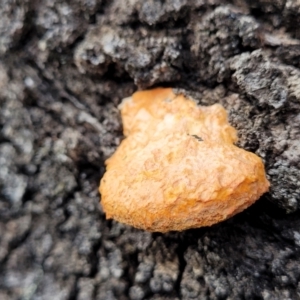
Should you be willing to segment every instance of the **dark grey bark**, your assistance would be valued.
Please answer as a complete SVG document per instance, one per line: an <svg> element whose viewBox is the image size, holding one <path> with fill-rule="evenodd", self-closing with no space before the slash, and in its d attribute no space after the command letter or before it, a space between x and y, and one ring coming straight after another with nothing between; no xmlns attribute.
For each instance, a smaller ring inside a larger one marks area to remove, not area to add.
<svg viewBox="0 0 300 300"><path fill-rule="evenodd" d="M0 7L0 289L0 299L106 299L300 299L300 221L299 217L300 195L300 2L291 0L238 0L234 1L208 0L144 0L105 1L97 0L53 1L1 0ZM122 130L117 106L121 99L132 94L137 89L161 86L172 86L192 96L204 105L222 103L228 111L231 124L238 129L240 146L257 154L264 159L272 190L249 209L229 220L211 227L165 234L143 232L113 221L107 221L99 205L98 184L104 169L104 160L112 154L122 138Z"/></svg>

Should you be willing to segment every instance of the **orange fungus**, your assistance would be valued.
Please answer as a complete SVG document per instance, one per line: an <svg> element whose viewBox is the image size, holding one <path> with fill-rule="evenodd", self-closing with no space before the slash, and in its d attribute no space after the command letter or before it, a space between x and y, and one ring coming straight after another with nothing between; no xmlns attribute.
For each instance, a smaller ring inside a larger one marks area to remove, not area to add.
<svg viewBox="0 0 300 300"><path fill-rule="evenodd" d="M236 130L228 124L226 111L221 105L217 104L207 107L198 106L194 101L182 95L175 95L171 88L159 88L151 90L136 92L132 97L124 99L120 107L123 122L125 138L111 158L106 161L107 170L100 183L101 202L107 217L149 231L165 232L175 230L181 231L186 229L212 225L228 218L242 211L253 203L264 193L269 190L269 183L266 177L263 162L259 157L234 145L237 140Z"/></svg>

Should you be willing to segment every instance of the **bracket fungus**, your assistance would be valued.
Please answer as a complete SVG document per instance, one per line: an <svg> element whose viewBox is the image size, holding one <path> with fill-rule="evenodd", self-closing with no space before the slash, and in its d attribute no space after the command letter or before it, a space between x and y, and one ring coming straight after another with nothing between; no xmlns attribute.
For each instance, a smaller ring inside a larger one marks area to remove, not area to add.
<svg viewBox="0 0 300 300"><path fill-rule="evenodd" d="M175 95L171 88L157 88L152 90L136 92L131 97L124 99L120 106L122 117L125 138L116 151L106 162L106 172L101 181L99 190L102 196L101 202L107 217L145 230L158 232L177 231L211 225L226 219L242 211L253 203L264 193L269 190L269 183L266 177L263 162L259 157L234 145L237 140L236 130L228 123L226 110L218 104L207 107L199 106L192 100L182 95Z"/></svg>

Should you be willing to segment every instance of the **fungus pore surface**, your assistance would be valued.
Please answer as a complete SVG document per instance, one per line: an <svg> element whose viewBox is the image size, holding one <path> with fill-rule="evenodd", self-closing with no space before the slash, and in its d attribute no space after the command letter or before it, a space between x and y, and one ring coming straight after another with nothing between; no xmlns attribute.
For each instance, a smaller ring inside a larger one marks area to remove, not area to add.
<svg viewBox="0 0 300 300"><path fill-rule="evenodd" d="M122 117L125 138L116 151L106 162L106 171L100 183L101 202L107 218L111 218L138 228L150 231L165 232L175 230L181 231L186 229L212 225L226 219L247 208L269 189L269 183L266 177L263 162L259 157L234 145L237 140L236 130L228 123L226 110L218 104L207 107L198 106L194 101L182 95L175 95L171 88L158 88L152 90L136 92L131 97L124 99L120 106Z"/></svg>

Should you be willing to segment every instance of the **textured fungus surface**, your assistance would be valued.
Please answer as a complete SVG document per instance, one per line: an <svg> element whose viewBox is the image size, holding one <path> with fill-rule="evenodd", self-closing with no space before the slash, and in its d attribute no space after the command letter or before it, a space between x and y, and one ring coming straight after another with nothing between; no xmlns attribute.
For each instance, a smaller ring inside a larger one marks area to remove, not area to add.
<svg viewBox="0 0 300 300"><path fill-rule="evenodd" d="M254 154L237 147L233 144L237 139L235 129L228 124L226 111L221 105L217 104L207 107L200 107L192 100L186 98L182 95L175 95L171 89L158 88L153 90L137 92L130 98L124 99L120 107L123 121L125 139L112 157L106 161L107 170L101 182L100 191L102 198L102 204L107 217L150 231L166 232L173 230L182 230L215 224L245 209L258 199L269 187L269 183L266 178L263 164L260 158Z"/></svg>

